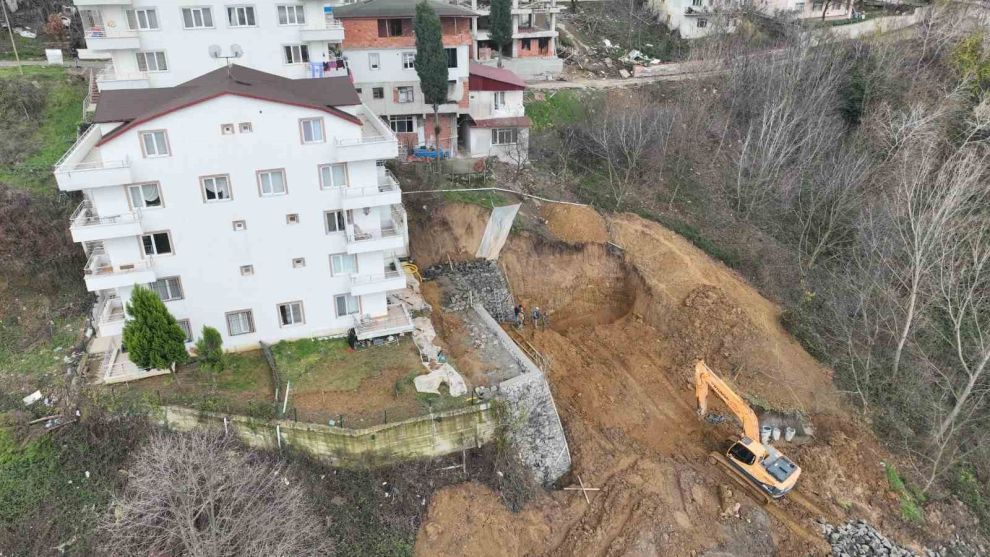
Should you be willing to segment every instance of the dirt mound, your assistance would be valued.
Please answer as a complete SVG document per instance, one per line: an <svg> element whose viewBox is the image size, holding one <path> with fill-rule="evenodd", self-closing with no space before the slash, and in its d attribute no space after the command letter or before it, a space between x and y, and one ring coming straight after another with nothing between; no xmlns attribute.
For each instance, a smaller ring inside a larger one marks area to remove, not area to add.
<svg viewBox="0 0 990 557"><path fill-rule="evenodd" d="M558 204L546 204L541 209L541 214L546 221L549 231L558 238L569 243L605 243L609 240L605 219L591 207L585 206Z"/></svg>
<svg viewBox="0 0 990 557"><path fill-rule="evenodd" d="M601 490L593 495L590 506L579 493L558 491L542 496L521 514L511 515L497 508L497 498L471 486L449 488L435 499L417 545L419 555L461 555L479 548L480 554L543 555L684 555L714 550L749 555L808 555L808 540L795 533L794 523L813 528L813 515L794 504L784 504L791 525L778 514L771 516L745 496L724 497L725 474L706 463L706 452L720 449L725 436L738 436L738 425L709 426L697 418L690 379L693 359L705 358L760 407L799 411L824 424L816 441L801 447L782 444L781 450L805 467L801 483L821 504L821 511L834 525L847 518L847 509L870 509L869 519L897 539L896 504L891 504L878 461L886 456L867 432L852 425L827 373L779 325L780 310L733 273L682 238L656 224L628 214L609 219L607 228L618 249L566 223L588 219L569 208L556 216L548 212L548 227L562 236L558 241L525 232L511 236L499 259L515 296L530 308L537 304L551 315L549 330L525 329L524 336L552 362L548 377L570 442L574 474ZM448 205L420 221L432 228L410 232L416 257L439 257L474 240L488 216L482 208ZM739 516L724 510L740 503ZM724 411L716 401L713 410Z"/></svg>
<svg viewBox="0 0 990 557"><path fill-rule="evenodd" d="M490 211L479 206L463 204L448 204L439 206L429 212L417 211L415 206L410 205L410 229L418 232L410 236L416 239L411 243L410 249L412 258L421 269L451 260L456 261L474 259L487 225Z"/></svg>

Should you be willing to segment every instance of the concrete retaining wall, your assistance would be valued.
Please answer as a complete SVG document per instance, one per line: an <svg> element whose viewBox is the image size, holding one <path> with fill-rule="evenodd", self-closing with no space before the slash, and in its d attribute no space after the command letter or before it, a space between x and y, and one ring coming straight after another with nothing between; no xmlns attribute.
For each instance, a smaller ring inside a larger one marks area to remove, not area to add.
<svg viewBox="0 0 990 557"><path fill-rule="evenodd" d="M489 404L480 404L468 408L436 413L430 415L364 429L352 429L289 421L264 421L241 416L226 416L228 430L249 446L275 450L280 445L290 446L314 456L326 459L335 464L367 464L369 460L442 456L466 449L479 447L493 438L495 430L495 418ZM188 431L201 427L224 429L224 415L197 411L181 407L165 406L159 416L159 423L178 431Z"/></svg>
<svg viewBox="0 0 990 557"><path fill-rule="evenodd" d="M915 25L924 19L931 7L916 8L913 13L899 16L884 16L855 23L830 27L827 31L834 37L840 39L855 39L874 34L882 34L906 28Z"/></svg>

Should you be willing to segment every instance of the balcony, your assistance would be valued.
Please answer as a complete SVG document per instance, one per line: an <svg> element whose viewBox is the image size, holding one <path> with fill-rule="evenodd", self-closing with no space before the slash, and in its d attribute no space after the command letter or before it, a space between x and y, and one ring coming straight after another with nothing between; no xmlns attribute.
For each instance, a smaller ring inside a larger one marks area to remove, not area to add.
<svg viewBox="0 0 990 557"><path fill-rule="evenodd" d="M711 6L692 5L694 6L687 6L685 9L685 15L693 17L706 17L714 15Z"/></svg>
<svg viewBox="0 0 990 557"><path fill-rule="evenodd" d="M112 28L104 26L94 26L85 30L84 34L86 43L88 49L101 51L122 50L131 50L140 48L140 42L137 32L129 30Z"/></svg>
<svg viewBox="0 0 990 557"><path fill-rule="evenodd" d="M123 327L125 319L125 310L122 302L114 292L106 295L101 294L93 308L92 319L93 325L99 337L109 337L122 334Z"/></svg>
<svg viewBox="0 0 990 557"><path fill-rule="evenodd" d="M360 209L366 207L372 207L399 204L401 203L401 191L397 181L391 172L386 171L383 176L379 176L377 185L358 187L350 186L342 189L342 208L346 210Z"/></svg>
<svg viewBox="0 0 990 557"><path fill-rule="evenodd" d="M142 231L138 212L129 211L113 215L99 216L88 201L83 201L77 208L70 218L70 231L74 242L89 242L107 239L139 235Z"/></svg>
<svg viewBox="0 0 990 557"><path fill-rule="evenodd" d="M405 274L398 260L394 259L383 268L381 272L368 274L355 274L350 277L350 292L353 296L357 296L381 292L404 289L406 286L406 279Z"/></svg>
<svg viewBox="0 0 990 557"><path fill-rule="evenodd" d="M102 137L99 125L93 125L86 131L55 165L54 172L58 186L63 191L76 191L86 188L117 186L133 182L129 160L103 160L99 149L96 145Z"/></svg>
<svg viewBox="0 0 990 557"><path fill-rule="evenodd" d="M76 0L72 3L78 8L80 7L101 6L130 6L133 0Z"/></svg>
<svg viewBox="0 0 990 557"><path fill-rule="evenodd" d="M344 29L342 24L338 21L325 21L314 24L308 24L300 29L300 34L301 38L304 42L323 41L338 43L342 42L344 38Z"/></svg>
<svg viewBox="0 0 990 557"><path fill-rule="evenodd" d="M106 90L131 89L148 88L150 84L149 78L147 72L117 72L111 67L107 67L99 72L96 77L97 84L101 91Z"/></svg>
<svg viewBox="0 0 990 557"><path fill-rule="evenodd" d="M366 106L362 105L356 115L361 121L360 137L354 138L335 139L336 162L376 159L380 160L397 158L398 154L398 145L395 135L388 126L383 123Z"/></svg>
<svg viewBox="0 0 990 557"><path fill-rule="evenodd" d="M512 10L512 14L523 13L559 13L562 7L558 7L555 0L536 0L527 2L521 1L518 3L518 7Z"/></svg>
<svg viewBox="0 0 990 557"><path fill-rule="evenodd" d="M91 254L84 269L84 277L88 291L99 291L137 284L144 284L156 281L156 277L149 260L142 260L130 263L114 265L108 256L101 250L95 250Z"/></svg>
<svg viewBox="0 0 990 557"><path fill-rule="evenodd" d="M390 335L406 333L414 330L413 321L404 305L400 303L388 304L386 315L378 317L363 316L355 318L355 331L358 340L363 340Z"/></svg>
<svg viewBox="0 0 990 557"><path fill-rule="evenodd" d="M396 250L404 248L405 244L403 229L394 223L383 224L380 231L364 232L354 225L347 225L346 230L347 244L346 248L348 254L355 254L389 250Z"/></svg>

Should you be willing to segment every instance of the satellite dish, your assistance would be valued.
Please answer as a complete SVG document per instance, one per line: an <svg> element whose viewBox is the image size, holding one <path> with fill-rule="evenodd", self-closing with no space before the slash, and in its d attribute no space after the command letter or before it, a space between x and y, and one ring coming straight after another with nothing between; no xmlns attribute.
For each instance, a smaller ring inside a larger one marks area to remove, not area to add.
<svg viewBox="0 0 990 557"><path fill-rule="evenodd" d="M241 46L237 44L232 44L230 48L232 57L237 58L241 57L243 54L243 50Z"/></svg>
<svg viewBox="0 0 990 557"><path fill-rule="evenodd" d="M221 47L218 45L210 45L208 48L208 52L210 57L215 59L220 57L221 53Z"/></svg>

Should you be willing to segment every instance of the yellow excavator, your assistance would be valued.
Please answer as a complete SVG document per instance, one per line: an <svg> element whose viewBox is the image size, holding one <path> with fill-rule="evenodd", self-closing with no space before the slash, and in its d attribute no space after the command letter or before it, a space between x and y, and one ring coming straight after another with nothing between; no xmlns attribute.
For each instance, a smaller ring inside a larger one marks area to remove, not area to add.
<svg viewBox="0 0 990 557"><path fill-rule="evenodd" d="M761 443L758 418L750 406L702 361L698 361L695 366L695 387L699 416L704 417L707 412L707 399L710 392L714 392L742 424L744 436L739 440L733 442L725 454L714 452L709 457L720 464L738 480L742 480L757 489L766 500L782 498L794 487L801 473L800 467L771 446Z"/></svg>

